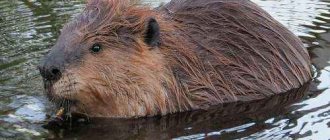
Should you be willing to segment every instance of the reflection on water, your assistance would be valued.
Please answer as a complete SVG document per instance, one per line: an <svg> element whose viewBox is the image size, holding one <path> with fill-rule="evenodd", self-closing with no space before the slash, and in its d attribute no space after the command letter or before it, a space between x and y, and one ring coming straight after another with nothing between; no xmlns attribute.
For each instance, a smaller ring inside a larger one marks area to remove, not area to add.
<svg viewBox="0 0 330 140"><path fill-rule="evenodd" d="M77 138L82 139L86 136L97 138L102 138L116 135L116 138L129 138L133 139L152 138L164 139L173 138L181 139L220 138L245 138L274 139L291 138L330 139L330 88L330 38L330 2L325 0L253 0L293 32L301 37L310 53L315 71L315 78L312 82L306 97L301 94L296 94L295 98L273 98L257 104L251 103L247 106L237 104L229 106L223 105L228 109L204 112L193 112L171 115L166 117L134 120L95 120L91 125L84 125L61 133L45 130L41 126L46 118L45 114L49 110L46 99L42 96L42 88L41 79L36 69L39 60L49 49L55 41L63 24L82 9L84 0L66 1L20 0L6 1L0 0L0 130L0 138L39 138L43 137L50 138L54 137ZM157 6L161 1L145 0L145 3L153 2L150 5ZM304 97L303 101L295 101ZM297 103L289 105L293 100ZM276 105L276 109L270 105ZM170 0L162 0L165 2Z"/></svg>

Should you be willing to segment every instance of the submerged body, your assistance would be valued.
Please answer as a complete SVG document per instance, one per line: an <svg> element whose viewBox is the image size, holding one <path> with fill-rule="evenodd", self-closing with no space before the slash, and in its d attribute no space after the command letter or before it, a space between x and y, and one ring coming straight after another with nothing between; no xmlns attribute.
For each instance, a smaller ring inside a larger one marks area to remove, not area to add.
<svg viewBox="0 0 330 140"><path fill-rule="evenodd" d="M183 0L173 1L156 9L133 4L126 0L90 0L85 10L72 21L65 26L56 44L45 58L39 69L44 79L46 92L50 99L60 106L66 106L68 111L84 113L92 117L119 117L124 118L146 116L162 115L170 113L207 108L213 105L232 102L257 100L298 88L311 79L310 60L307 52L298 38L263 10L253 3L246 0Z"/></svg>

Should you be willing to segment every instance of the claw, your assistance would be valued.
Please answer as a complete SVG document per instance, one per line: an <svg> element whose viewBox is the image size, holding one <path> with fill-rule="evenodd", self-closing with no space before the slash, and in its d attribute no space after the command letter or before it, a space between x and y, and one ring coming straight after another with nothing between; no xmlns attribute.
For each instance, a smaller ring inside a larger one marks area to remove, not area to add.
<svg viewBox="0 0 330 140"><path fill-rule="evenodd" d="M56 116L55 118L60 120L63 121L64 120L63 116L64 118L64 110L66 110L62 107L57 111Z"/></svg>

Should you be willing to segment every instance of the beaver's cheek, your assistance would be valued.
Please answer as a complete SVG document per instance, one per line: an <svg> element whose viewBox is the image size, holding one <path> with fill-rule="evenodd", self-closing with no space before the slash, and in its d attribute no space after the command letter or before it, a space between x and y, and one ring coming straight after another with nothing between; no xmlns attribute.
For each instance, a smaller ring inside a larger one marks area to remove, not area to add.
<svg viewBox="0 0 330 140"><path fill-rule="evenodd" d="M90 101L86 98L81 98L81 96L78 96L78 98L75 98L75 103L70 106L70 109L72 113L77 113L86 114L90 114L87 112L91 112L92 108L90 105Z"/></svg>
<svg viewBox="0 0 330 140"><path fill-rule="evenodd" d="M101 116L103 115L99 115L105 112L106 111L107 111L106 109L101 107L96 104L98 103L91 103L91 102L86 100L85 98L83 101L84 102L77 102L77 104L73 105L70 107L71 111L71 113L83 114L88 116L91 117Z"/></svg>
<svg viewBox="0 0 330 140"><path fill-rule="evenodd" d="M93 106L96 102L97 104L97 98L96 100L94 96L91 96L94 94L90 94L92 93L88 90L78 90L78 93L74 96L75 100L77 100L79 103L80 104L86 107L88 107Z"/></svg>

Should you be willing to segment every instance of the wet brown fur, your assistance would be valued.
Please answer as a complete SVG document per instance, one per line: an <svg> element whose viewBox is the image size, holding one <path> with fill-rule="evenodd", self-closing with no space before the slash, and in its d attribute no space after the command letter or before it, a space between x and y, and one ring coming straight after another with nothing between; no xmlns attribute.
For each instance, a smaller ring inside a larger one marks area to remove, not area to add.
<svg viewBox="0 0 330 140"><path fill-rule="evenodd" d="M74 50L73 46L80 44L86 44L90 46L96 42L106 47L98 54L87 53L78 63L67 66L63 77L54 84L54 95L60 97L78 101L73 111L82 112L95 117L129 117L150 116L204 108L223 103L261 99L299 87L311 79L310 63L308 54L299 39L268 14L252 2L245 0L177 0L155 9L125 0L90 0L82 13L67 25L63 29L57 45L67 46L64 52ZM160 25L161 41L160 46L153 48L143 42L147 20L154 17ZM71 87L64 92L64 87Z"/></svg>

